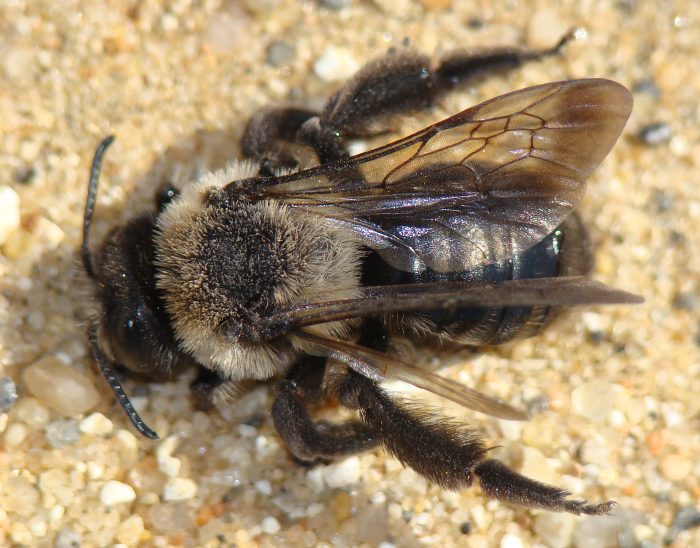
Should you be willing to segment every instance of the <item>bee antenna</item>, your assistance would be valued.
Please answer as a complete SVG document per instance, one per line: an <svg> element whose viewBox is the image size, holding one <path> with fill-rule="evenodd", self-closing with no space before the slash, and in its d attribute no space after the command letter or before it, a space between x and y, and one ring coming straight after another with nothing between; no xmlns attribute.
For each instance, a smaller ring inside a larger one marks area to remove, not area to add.
<svg viewBox="0 0 700 548"><path fill-rule="evenodd" d="M102 140L96 149L93 158L91 166L84 216L83 229L83 239L81 247L81 256L84 267L88 276L93 280L97 279L97 276L92 253L90 249L89 242L90 227L91 227L97 192L103 159L108 148L116 138L112 135Z"/></svg>
<svg viewBox="0 0 700 548"><path fill-rule="evenodd" d="M97 329L97 325L93 324L90 328L88 336L94 357L98 365L103 376L112 390L117 400L124 410L135 428L144 436L152 440L160 439L158 434L150 428L140 416L134 407L124 389L109 360L102 351L98 342ZM106 142L104 141L100 146Z"/></svg>

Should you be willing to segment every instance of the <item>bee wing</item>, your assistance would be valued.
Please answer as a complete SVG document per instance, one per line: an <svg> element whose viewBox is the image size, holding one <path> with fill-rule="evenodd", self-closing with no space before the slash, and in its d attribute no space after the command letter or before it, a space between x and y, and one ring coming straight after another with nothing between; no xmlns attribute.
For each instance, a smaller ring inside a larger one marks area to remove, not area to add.
<svg viewBox="0 0 700 548"><path fill-rule="evenodd" d="M439 395L470 409L503 419L514 420L525 420L529 417L526 412L461 384L387 355L348 341L298 330L292 336L309 353L325 356L344 363L357 372L373 380L380 382L386 380L400 380Z"/></svg>
<svg viewBox="0 0 700 548"><path fill-rule="evenodd" d="M386 286L378 286L359 288L356 298L334 300L331 295L321 296L316 302L296 303L285 308L280 308L266 320L273 324L290 329L358 317L377 316L391 313L414 312L465 307L546 306L556 306L565 307L588 304L630 304L644 302L641 297L584 277L572 276L568 277L520 279L497 282L474 281L464 282L443 282Z"/></svg>
<svg viewBox="0 0 700 548"><path fill-rule="evenodd" d="M378 251L391 266L407 271L421 271L428 267L439 272L465 271L508 258L534 245L558 226L579 203L584 191L585 179L610 151L631 112L632 96L625 87L605 79L583 79L535 86L491 99L398 141L354 157L260 183L256 190L261 198L271 198L319 215L356 233L366 245Z"/></svg>

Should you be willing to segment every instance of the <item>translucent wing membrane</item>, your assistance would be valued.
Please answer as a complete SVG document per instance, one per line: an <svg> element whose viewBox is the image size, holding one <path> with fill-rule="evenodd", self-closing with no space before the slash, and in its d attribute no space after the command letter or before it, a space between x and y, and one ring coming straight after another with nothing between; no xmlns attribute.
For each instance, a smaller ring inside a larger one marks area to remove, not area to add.
<svg viewBox="0 0 700 548"><path fill-rule="evenodd" d="M306 332L297 332L292 336L300 342L309 353L330 357L344 363L351 368L366 377L379 382L386 380L400 380L439 395L470 409L503 419L516 420L526 420L528 417L526 412L456 382L387 355L358 345L351 342L331 337L321 336Z"/></svg>
<svg viewBox="0 0 700 548"><path fill-rule="evenodd" d="M545 84L510 93L471 108L399 141L351 158L278 178L252 192L318 214L356 233L366 245L380 252L391 266L407 271L421 271L428 267L440 272L469 270L515 256L544 238L576 207L584 192L585 179L607 154L623 128L632 108L631 94L622 86L609 80L589 79Z"/></svg>

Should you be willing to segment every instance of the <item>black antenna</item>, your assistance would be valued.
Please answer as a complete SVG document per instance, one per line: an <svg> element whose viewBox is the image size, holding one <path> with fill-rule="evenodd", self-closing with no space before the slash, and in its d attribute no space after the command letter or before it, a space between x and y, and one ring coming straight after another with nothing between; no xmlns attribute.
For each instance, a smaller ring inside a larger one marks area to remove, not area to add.
<svg viewBox="0 0 700 548"><path fill-rule="evenodd" d="M89 236L96 199L97 191L103 158L108 148L116 138L112 135L105 138L98 146L94 154L90 171L90 175L84 215L83 230L83 239L81 247L81 256L86 273L91 279L96 280L97 276L92 254L89 245Z"/></svg>
<svg viewBox="0 0 700 548"><path fill-rule="evenodd" d="M115 372L110 359L101 350L98 339L98 325L95 321L91 326L88 333L89 342L95 359L103 376L107 382L119 403L126 413L134 427L143 435L148 438L154 440L160 437L142 420L125 392L119 379ZM94 154L91 167L84 215L83 230L83 239L81 247L81 258L87 274L92 280L99 282L91 250L89 244L89 238L102 163L106 152L109 147L115 140L115 136L107 136L98 146Z"/></svg>
<svg viewBox="0 0 700 548"><path fill-rule="evenodd" d="M144 436L152 440L160 439L158 434L149 427L143 420L133 406L113 368L111 362L102 351L99 345L97 333L97 323L90 326L88 335L93 354L103 376L112 390L117 400L124 410L135 428Z"/></svg>

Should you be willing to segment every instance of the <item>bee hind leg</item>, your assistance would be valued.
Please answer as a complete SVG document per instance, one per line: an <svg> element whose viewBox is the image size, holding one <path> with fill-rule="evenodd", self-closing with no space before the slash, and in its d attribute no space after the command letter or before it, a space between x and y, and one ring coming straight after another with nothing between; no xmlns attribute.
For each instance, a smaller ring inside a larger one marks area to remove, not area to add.
<svg viewBox="0 0 700 548"><path fill-rule="evenodd" d="M445 488L456 489L470 486L474 478L478 478L482 491L488 496L511 504L554 511L596 515L608 513L614 507L614 502L590 505L585 501L569 499L568 491L530 479L510 469L503 463L494 459L486 459L488 449L477 432L428 409L400 401L390 396L374 382L354 372L349 372L346 380L339 390L341 402L348 407L359 410L362 419L377 436L385 449L403 463L433 482Z"/></svg>

